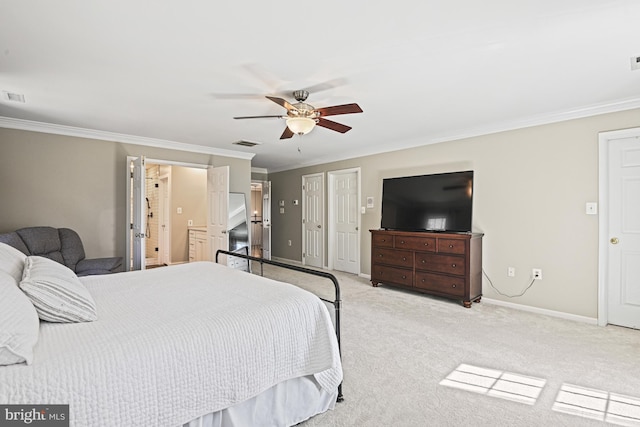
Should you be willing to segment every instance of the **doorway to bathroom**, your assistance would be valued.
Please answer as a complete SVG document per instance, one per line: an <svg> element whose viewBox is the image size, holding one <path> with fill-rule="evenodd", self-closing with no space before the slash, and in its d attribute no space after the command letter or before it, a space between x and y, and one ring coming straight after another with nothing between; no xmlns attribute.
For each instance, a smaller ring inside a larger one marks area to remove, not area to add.
<svg viewBox="0 0 640 427"><path fill-rule="evenodd" d="M250 215L251 231L251 255L257 257L261 257L265 259L271 259L271 251L270 247L271 237L271 207L270 203L271 197L271 190L270 181L264 181L252 180L251 185Z"/></svg>
<svg viewBox="0 0 640 427"><path fill-rule="evenodd" d="M189 261L189 241L188 236L190 230L206 230L207 218L207 169L170 164L153 163L152 161L145 164L146 216L145 239L145 264L147 268L185 262Z"/></svg>
<svg viewBox="0 0 640 427"><path fill-rule="evenodd" d="M146 159L138 164L139 172L135 174L138 178L134 179L134 170L139 159L128 158L131 175L131 181L128 193L131 229L127 231L127 258L129 262L129 269L141 269L180 263L189 262L190 252L189 236L191 231L198 229L202 230L206 240L208 206L207 199L207 165L189 164L158 160Z"/></svg>

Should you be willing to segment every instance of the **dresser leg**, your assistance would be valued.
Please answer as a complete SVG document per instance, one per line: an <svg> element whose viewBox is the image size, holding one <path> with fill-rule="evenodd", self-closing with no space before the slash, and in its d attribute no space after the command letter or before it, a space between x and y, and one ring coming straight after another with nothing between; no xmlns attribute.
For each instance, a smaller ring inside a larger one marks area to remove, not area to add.
<svg viewBox="0 0 640 427"><path fill-rule="evenodd" d="M481 296L478 297L474 300L472 301L475 303L480 303L481 299Z"/></svg>
<svg viewBox="0 0 640 427"><path fill-rule="evenodd" d="M471 306L471 301L463 301L463 304L465 308L470 308Z"/></svg>
<svg viewBox="0 0 640 427"><path fill-rule="evenodd" d="M379 282L375 281L371 281L373 287L377 287L379 286Z"/></svg>

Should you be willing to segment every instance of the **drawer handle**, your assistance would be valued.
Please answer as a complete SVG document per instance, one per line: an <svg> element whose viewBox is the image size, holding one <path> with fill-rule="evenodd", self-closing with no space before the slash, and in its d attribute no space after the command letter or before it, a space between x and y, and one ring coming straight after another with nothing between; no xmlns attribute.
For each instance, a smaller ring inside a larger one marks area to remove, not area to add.
<svg viewBox="0 0 640 427"><path fill-rule="evenodd" d="M406 279L406 275L404 275L403 274L402 279Z"/></svg>
<svg viewBox="0 0 640 427"><path fill-rule="evenodd" d="M453 248L453 245L451 244L450 243L449 248Z"/></svg>
<svg viewBox="0 0 640 427"><path fill-rule="evenodd" d="M429 243L424 243L424 246L429 246Z"/></svg>
<svg viewBox="0 0 640 427"><path fill-rule="evenodd" d="M426 260L422 259L421 261L423 264L426 263Z"/></svg>
<svg viewBox="0 0 640 427"><path fill-rule="evenodd" d="M424 283L426 282L425 279L422 279L421 282Z"/></svg>
<svg viewBox="0 0 640 427"><path fill-rule="evenodd" d="M381 259L383 256L383 254L378 254L378 255Z"/></svg>
<svg viewBox="0 0 640 427"><path fill-rule="evenodd" d="M453 265L452 263L452 268L455 268L456 266L455 262Z"/></svg>
<svg viewBox="0 0 640 427"><path fill-rule="evenodd" d="M452 288L456 288L456 284L452 284Z"/></svg>
<svg viewBox="0 0 640 427"><path fill-rule="evenodd" d="M402 260L405 261L406 261L406 257L403 257Z"/></svg>
<svg viewBox="0 0 640 427"><path fill-rule="evenodd" d="M386 239L383 239L380 241L385 242L386 242Z"/></svg>
<svg viewBox="0 0 640 427"><path fill-rule="evenodd" d="M405 244L405 241L403 240L402 239L400 243L402 244Z"/></svg>

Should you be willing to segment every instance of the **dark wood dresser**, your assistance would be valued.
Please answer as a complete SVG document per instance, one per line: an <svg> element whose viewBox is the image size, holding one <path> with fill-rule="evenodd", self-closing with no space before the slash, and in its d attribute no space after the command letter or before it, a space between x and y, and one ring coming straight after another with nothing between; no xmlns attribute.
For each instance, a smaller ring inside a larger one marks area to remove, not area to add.
<svg viewBox="0 0 640 427"><path fill-rule="evenodd" d="M457 233L413 232L378 230L370 230L372 237L371 260L371 281L374 287L381 283L408 288L421 292L463 301L464 307L471 308L471 302L479 302L482 295L482 233Z"/></svg>

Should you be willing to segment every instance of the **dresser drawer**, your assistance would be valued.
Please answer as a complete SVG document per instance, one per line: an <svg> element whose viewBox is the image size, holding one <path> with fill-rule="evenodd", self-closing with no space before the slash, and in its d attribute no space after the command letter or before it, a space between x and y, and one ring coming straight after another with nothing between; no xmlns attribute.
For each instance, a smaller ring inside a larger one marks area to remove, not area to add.
<svg viewBox="0 0 640 427"><path fill-rule="evenodd" d="M372 263L376 264L378 263L394 265L400 267L413 268L413 252L399 250L379 248L372 248Z"/></svg>
<svg viewBox="0 0 640 427"><path fill-rule="evenodd" d="M415 287L421 289L445 294L455 296L464 297L465 293L465 288L464 290L465 283L464 278L448 276L423 272L416 272Z"/></svg>
<svg viewBox="0 0 640 427"><path fill-rule="evenodd" d="M465 250L466 244L464 240L450 239L442 238L444 239L438 239L438 252L443 253L461 254L465 254Z"/></svg>
<svg viewBox="0 0 640 427"><path fill-rule="evenodd" d="M395 236L394 239L394 247L400 249L417 250L427 252L436 252L436 239L431 237Z"/></svg>
<svg viewBox="0 0 640 427"><path fill-rule="evenodd" d="M458 275L465 275L465 261L463 257L423 253L416 253L416 259L415 268L418 270L437 272Z"/></svg>
<svg viewBox="0 0 640 427"><path fill-rule="evenodd" d="M379 234L373 234L372 237L372 246L376 247L393 247L393 236L389 235Z"/></svg>
<svg viewBox="0 0 640 427"><path fill-rule="evenodd" d="M412 270L403 269L385 266L376 264L372 266L372 280L374 281L386 283L393 283L408 286L413 286L413 274Z"/></svg>

